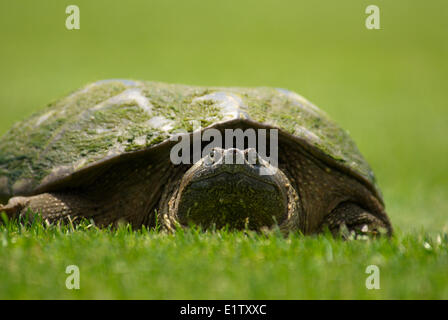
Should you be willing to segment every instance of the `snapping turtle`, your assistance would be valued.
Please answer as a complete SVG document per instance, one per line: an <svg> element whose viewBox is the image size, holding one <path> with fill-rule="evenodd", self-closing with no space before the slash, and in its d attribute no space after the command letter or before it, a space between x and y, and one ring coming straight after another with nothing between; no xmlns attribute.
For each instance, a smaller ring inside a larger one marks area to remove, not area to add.
<svg viewBox="0 0 448 320"><path fill-rule="evenodd" d="M128 222L135 227L160 225L167 229L194 224L209 227L247 228L257 230L275 225L286 231L300 231L307 235L328 228L334 233L344 229L358 232L377 233L382 230L391 235L392 230L374 175L348 134L328 118L326 114L299 95L284 89L199 87L127 80L106 80L91 84L50 105L39 113L16 125L0 139L0 201L7 204L0 207L11 218L17 218L32 210L50 222L83 218L93 219L98 226L114 225L121 221ZM230 131L230 141L219 141L219 134L225 138ZM199 128L193 128L192 120L200 124Z"/></svg>

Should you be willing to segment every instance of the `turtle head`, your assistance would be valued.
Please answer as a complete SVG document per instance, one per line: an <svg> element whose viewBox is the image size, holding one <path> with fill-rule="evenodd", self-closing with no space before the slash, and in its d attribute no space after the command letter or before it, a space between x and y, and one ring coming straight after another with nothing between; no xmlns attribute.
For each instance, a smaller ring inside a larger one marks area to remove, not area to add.
<svg viewBox="0 0 448 320"><path fill-rule="evenodd" d="M288 216L288 188L289 182L284 174L278 169L273 167L266 161L259 156L256 150L252 148L244 150L232 148L227 149L215 148L191 167L183 176L178 191L174 196L174 213L180 225L197 224L207 228L213 226L220 228L225 226L238 229L246 228L253 229L259 229L264 226L269 227L276 223L281 223Z"/></svg>

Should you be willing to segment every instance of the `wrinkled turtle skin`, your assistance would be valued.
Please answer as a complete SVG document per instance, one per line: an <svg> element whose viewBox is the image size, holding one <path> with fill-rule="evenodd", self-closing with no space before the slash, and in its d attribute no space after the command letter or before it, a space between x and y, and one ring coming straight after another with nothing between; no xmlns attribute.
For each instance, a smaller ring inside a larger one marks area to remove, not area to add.
<svg viewBox="0 0 448 320"><path fill-rule="evenodd" d="M322 111L298 94L284 89L266 88L235 88L201 87L129 80L105 80L90 84L51 104L46 108L12 127L0 140L0 200L4 203L11 199L8 209L14 207L11 197L29 197L62 192L71 197L70 189L76 194L95 194L93 201L112 188L105 177L122 181L129 179L129 162L135 164L135 171L141 170L140 162L147 164L147 180L156 179L146 191L155 193L150 203L145 204L145 210L170 207L159 203L169 196L160 184L179 184L184 174L191 166L173 166L169 161L168 150L176 142L169 138L180 132L193 132L192 120L200 121L202 129L215 128L222 130L226 128L275 128L279 130L280 142L280 167L297 167L298 159L303 157L302 168L307 159L311 159L327 172L337 172L340 182L345 179L356 186L372 202L368 204L355 201L362 209L380 220L380 227L390 234L392 229L384 209L384 204L373 173L348 133L336 124ZM331 226L335 212L319 213L318 222L290 227L306 233L314 233L325 224ZM153 224L154 214L145 212L145 218L135 219L124 216L120 218L119 213L101 214L101 223L108 224L123 219L135 224ZM24 204L8 211L16 216L25 207L36 207ZM298 177L289 168L285 177L295 181ZM316 173L315 180L329 181L323 173ZM132 198L131 191L122 190L123 199ZM69 204L65 215L76 215ZM162 176L154 174L155 167L159 168L157 172L169 172ZM294 150L298 153L287 158L285 154ZM137 185L142 182L137 179L128 184ZM177 174L173 174L177 167L184 168ZM59 217L54 210L49 217ZM95 193L90 189L95 184ZM305 195L297 194L300 199Z"/></svg>

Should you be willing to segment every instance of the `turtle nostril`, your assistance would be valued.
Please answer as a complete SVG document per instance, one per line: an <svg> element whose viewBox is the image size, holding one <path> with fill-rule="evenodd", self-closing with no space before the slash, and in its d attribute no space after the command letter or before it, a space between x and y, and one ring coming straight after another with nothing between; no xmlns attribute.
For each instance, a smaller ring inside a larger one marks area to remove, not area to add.
<svg viewBox="0 0 448 320"><path fill-rule="evenodd" d="M231 148L224 152L223 157L224 155L224 163L229 164L240 164L244 163L244 153L240 150L236 148Z"/></svg>
<svg viewBox="0 0 448 320"><path fill-rule="evenodd" d="M245 153L245 159L248 163L252 165L256 165L260 164L257 153L255 149L248 149Z"/></svg>
<svg viewBox="0 0 448 320"><path fill-rule="evenodd" d="M258 154L255 154L255 165L261 165L261 164Z"/></svg>
<svg viewBox="0 0 448 320"><path fill-rule="evenodd" d="M247 152L245 152L244 155L246 161L250 164L252 164L252 158L249 151Z"/></svg>

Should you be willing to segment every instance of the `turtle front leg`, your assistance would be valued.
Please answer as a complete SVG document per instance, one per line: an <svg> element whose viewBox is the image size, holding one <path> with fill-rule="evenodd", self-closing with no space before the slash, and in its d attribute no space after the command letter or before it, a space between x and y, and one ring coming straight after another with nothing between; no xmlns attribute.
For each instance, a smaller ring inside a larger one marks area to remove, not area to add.
<svg viewBox="0 0 448 320"><path fill-rule="evenodd" d="M345 202L335 208L324 220L322 226L322 230L327 228L335 235L342 235L342 237L347 238L353 235L355 238L361 235L373 236L374 237L383 234L391 235L392 229L389 221L384 221L375 215L362 208L355 203Z"/></svg>
<svg viewBox="0 0 448 320"><path fill-rule="evenodd" d="M93 217L97 210L95 204L80 196L71 194L55 193L46 193L29 197L15 197L10 199L7 205L4 206L0 205L0 212L5 212L10 220L15 220L25 216L30 212L40 215L44 221L47 221L51 223L68 219L74 220L78 217ZM34 217L28 217L31 219Z"/></svg>
<svg viewBox="0 0 448 320"><path fill-rule="evenodd" d="M28 197L15 197L10 199L7 205L0 205L0 213L2 212L6 213L8 219L17 219L20 215L20 214L23 210L28 205L29 199Z"/></svg>

